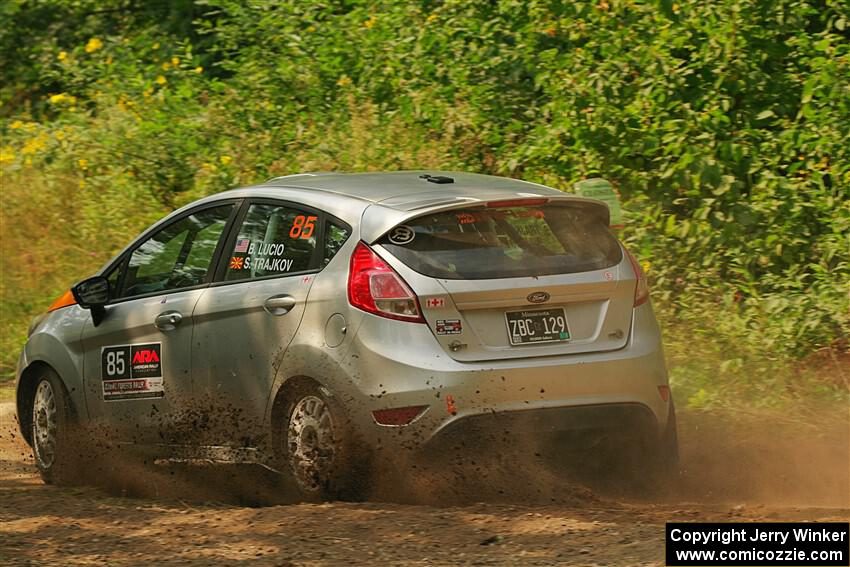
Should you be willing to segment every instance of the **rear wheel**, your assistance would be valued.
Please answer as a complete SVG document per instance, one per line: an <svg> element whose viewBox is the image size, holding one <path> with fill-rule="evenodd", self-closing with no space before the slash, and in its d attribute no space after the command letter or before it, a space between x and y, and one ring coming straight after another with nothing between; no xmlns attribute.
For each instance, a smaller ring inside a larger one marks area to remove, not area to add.
<svg viewBox="0 0 850 567"><path fill-rule="evenodd" d="M679 452L677 428L677 421L675 407L671 401L667 423L661 437L656 458L656 468L660 482L666 482L674 480L679 473Z"/></svg>
<svg viewBox="0 0 850 567"><path fill-rule="evenodd" d="M285 406L277 450L278 457L290 473L295 486L302 498L313 501L338 498L355 499L365 490L364 453L359 452L353 438L352 428L343 407L323 388L313 383L302 383L289 393Z"/></svg>
<svg viewBox="0 0 850 567"><path fill-rule="evenodd" d="M554 466L557 473L566 479L586 484L605 493L633 496L657 496L667 493L674 488L679 469L676 411L671 403L667 422L663 430L659 431L657 426L648 423L611 430L601 434L594 442L592 435L584 434L580 440L587 446L578 446L574 441L558 446Z"/></svg>
<svg viewBox="0 0 850 567"><path fill-rule="evenodd" d="M32 405L31 437L35 463L45 483L66 484L73 482L76 477L78 460L77 455L79 449L76 445L76 428L72 418L69 398L62 382L54 372L47 370L37 379Z"/></svg>
<svg viewBox="0 0 850 567"><path fill-rule="evenodd" d="M677 420L674 406L671 401L667 422L664 429L659 436L654 434L647 440L640 451L632 456L634 466L631 473L633 488L638 492L653 496L658 496L668 493L675 488L675 483L679 473L679 457L677 431Z"/></svg>

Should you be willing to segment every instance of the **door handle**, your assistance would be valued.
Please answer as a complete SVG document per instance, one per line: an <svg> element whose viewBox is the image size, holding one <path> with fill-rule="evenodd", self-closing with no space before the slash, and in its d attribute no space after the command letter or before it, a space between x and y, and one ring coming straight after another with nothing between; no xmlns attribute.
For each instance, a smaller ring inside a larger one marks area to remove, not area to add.
<svg viewBox="0 0 850 567"><path fill-rule="evenodd" d="M156 316L154 323L157 328L162 331L169 331L175 329L180 323L183 317L181 313L177 311L166 311Z"/></svg>
<svg viewBox="0 0 850 567"><path fill-rule="evenodd" d="M265 300L263 307L269 313L278 316L286 314L296 305L296 301L294 297L287 295L282 295L280 296L272 296Z"/></svg>

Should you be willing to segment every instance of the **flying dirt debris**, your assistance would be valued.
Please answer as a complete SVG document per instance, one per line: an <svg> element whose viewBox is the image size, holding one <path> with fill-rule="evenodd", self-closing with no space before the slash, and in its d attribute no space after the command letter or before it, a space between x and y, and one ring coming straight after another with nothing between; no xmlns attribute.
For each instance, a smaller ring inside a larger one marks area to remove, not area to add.
<svg viewBox="0 0 850 567"><path fill-rule="evenodd" d="M233 470L229 467L167 465L141 468L115 465L111 473L88 488L59 489L42 484L34 471L31 451L17 433L8 404L0 405L0 563L12 565L108 563L112 565L159 564L220 564L239 561L260 565L336 564L356 560L453 565L471 563L541 565L655 565L663 562L663 534L666 521L848 521L848 437L846 422L818 429L793 425L778 426L784 441L765 450L764 438L775 434L778 427L755 420L734 431L708 416L681 416L683 473L679 487L657 501L619 496L546 478L545 466L532 462L470 463L440 472L418 470L407 478L409 489L385 486L367 503L298 504L293 501L270 506L259 486L274 486L276 476L261 470Z"/></svg>

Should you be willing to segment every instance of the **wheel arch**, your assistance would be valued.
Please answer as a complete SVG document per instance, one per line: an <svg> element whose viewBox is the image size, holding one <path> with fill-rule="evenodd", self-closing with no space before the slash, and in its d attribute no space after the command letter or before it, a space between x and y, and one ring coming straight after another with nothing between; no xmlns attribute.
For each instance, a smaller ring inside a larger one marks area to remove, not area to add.
<svg viewBox="0 0 850 567"><path fill-rule="evenodd" d="M68 401L70 416L74 421L79 422L79 412L74 399L69 393L68 386L60 373L51 365L47 362L42 360L35 360L30 363L21 373L16 392L16 407L20 431L27 444L32 445L32 434L31 430L32 414L32 402L35 394L38 378L46 372L51 372L57 377L64 390L63 393Z"/></svg>

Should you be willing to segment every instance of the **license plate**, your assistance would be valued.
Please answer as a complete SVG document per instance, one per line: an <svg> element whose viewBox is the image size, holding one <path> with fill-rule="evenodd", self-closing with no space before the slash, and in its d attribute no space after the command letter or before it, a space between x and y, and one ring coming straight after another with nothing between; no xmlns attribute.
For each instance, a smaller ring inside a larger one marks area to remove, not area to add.
<svg viewBox="0 0 850 567"><path fill-rule="evenodd" d="M512 345L517 345L548 342L558 342L569 341L570 335L564 308L551 308L543 310L529 310L509 312L505 313L509 338Z"/></svg>

